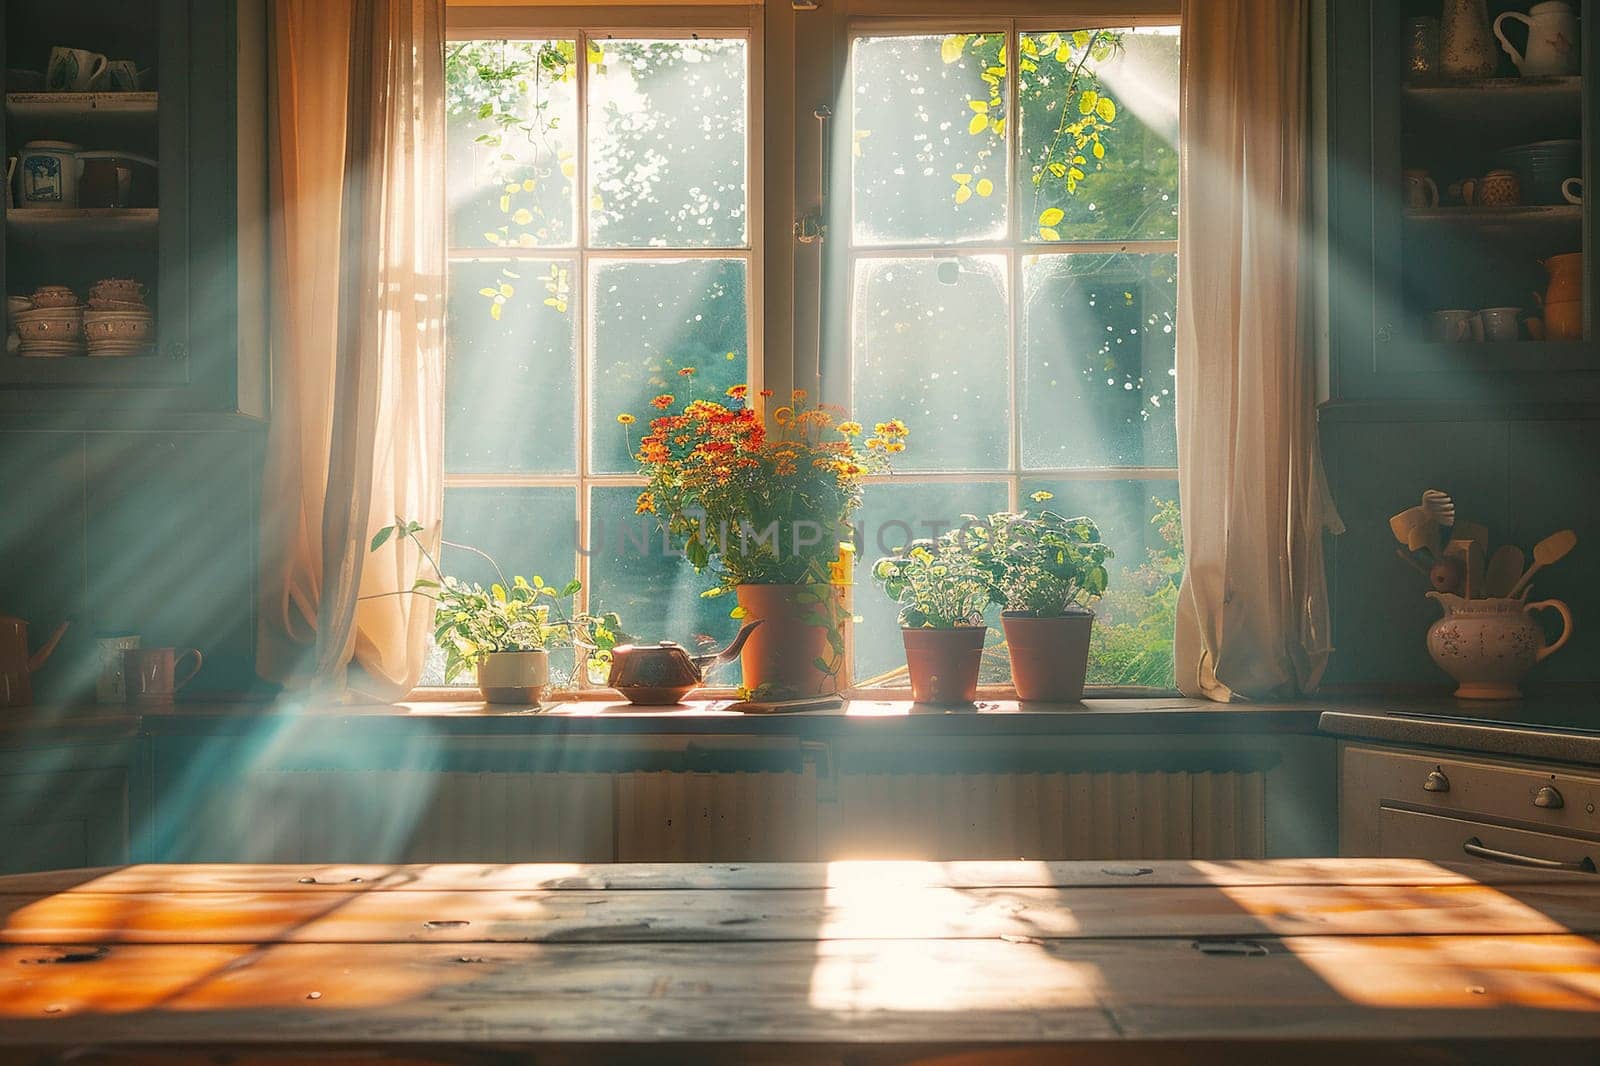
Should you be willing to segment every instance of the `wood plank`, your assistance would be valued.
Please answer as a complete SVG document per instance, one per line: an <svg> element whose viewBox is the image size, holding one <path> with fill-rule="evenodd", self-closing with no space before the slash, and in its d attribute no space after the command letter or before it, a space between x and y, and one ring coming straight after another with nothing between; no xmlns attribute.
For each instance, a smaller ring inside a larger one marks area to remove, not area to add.
<svg viewBox="0 0 1600 1066"><path fill-rule="evenodd" d="M1205 1062L1204 1049L1231 1048L1232 1062L1270 1060L1267 1050L1335 1042L1348 1057L1359 1048L1427 1044L1482 1052L1488 1040L1521 1041L1507 1061L1525 1061L1539 1041L1600 1039L1600 946L1583 936L1266 939L1259 955L1203 955L1189 940L1020 942L943 941L661 945L644 955L627 945L510 945L463 952L445 945L128 946L76 963L52 962L60 953L40 948L0 949L0 1047L18 1048L235 1048L278 1044L304 1056L323 1046L350 1051L450 1045L452 1063L484 1061L471 1055L553 1049L595 1052L649 1043L654 1054L704 1055L707 1061L817 1061L835 1053L870 1062L925 1060L930 1051L1015 1048L1018 1053L1139 1051L1125 1061Z"/></svg>
<svg viewBox="0 0 1600 1066"><path fill-rule="evenodd" d="M569 863L388 865L384 864L157 864L49 871L0 877L0 894L44 895L66 892L214 892L219 891L344 892L588 891L603 890L669 891L707 889L815 890L872 884L883 888L941 886L958 888L1164 886L1376 885L1525 884L1600 884L1593 875L1511 867L1477 862L1382 858L1307 858L1293 859L1206 861L843 861L827 863Z"/></svg>
<svg viewBox="0 0 1600 1066"><path fill-rule="evenodd" d="M863 885L811 891L727 890L556 892L528 891L317 893L278 892L186 893L64 893L51 896L0 895L0 943L243 943L566 942L819 941L849 939L1200 937L1600 933L1600 892L1593 881L1579 884L1479 885L1300 885L1217 887L958 888Z"/></svg>

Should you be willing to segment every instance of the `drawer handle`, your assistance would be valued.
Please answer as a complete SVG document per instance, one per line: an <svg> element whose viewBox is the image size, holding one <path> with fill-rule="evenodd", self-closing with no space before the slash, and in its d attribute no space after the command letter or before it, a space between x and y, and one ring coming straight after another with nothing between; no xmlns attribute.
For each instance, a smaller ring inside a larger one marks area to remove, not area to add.
<svg viewBox="0 0 1600 1066"><path fill-rule="evenodd" d="M1435 793L1446 793L1450 791L1450 782L1447 776L1439 768L1428 773L1422 786L1425 791Z"/></svg>
<svg viewBox="0 0 1600 1066"><path fill-rule="evenodd" d="M1543 809L1562 809L1564 805L1564 800L1560 792L1552 786L1541 786L1535 793L1532 801L1534 806Z"/></svg>
<svg viewBox="0 0 1600 1066"><path fill-rule="evenodd" d="M1586 856L1580 860L1572 862L1518 854L1487 847L1476 837L1472 837L1463 842L1462 849L1467 855L1507 865L1540 869L1595 873L1596 867L1592 859Z"/></svg>

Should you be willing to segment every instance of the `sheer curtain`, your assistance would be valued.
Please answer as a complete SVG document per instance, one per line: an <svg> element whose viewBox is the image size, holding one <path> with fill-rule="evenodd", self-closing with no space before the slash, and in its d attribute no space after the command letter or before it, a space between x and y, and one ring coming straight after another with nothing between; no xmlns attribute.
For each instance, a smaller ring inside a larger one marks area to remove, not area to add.
<svg viewBox="0 0 1600 1066"><path fill-rule="evenodd" d="M1318 685L1330 651L1322 537L1342 529L1323 480L1315 415L1315 377L1304 317L1306 172L1308 121L1307 0L1207 0L1185 3L1182 19L1179 304L1177 337L1179 466L1187 571L1180 597L1175 651L1179 687L1190 696L1278 698L1309 692Z"/></svg>
<svg viewBox="0 0 1600 1066"><path fill-rule="evenodd" d="M334 693L393 700L411 689L420 677L432 613L430 600L403 594L418 574L419 552L402 549L367 555L371 532L399 516L422 523L430 549L437 547L442 517L443 320L445 263L444 0L276 0L271 125L273 408L263 494L259 671L268 679Z"/></svg>

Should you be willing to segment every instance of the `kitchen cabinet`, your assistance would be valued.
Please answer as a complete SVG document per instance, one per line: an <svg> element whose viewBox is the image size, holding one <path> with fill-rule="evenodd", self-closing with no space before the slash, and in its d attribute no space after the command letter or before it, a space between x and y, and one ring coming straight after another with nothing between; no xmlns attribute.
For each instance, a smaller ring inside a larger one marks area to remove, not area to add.
<svg viewBox="0 0 1600 1066"><path fill-rule="evenodd" d="M1496 45L1498 67L1492 77L1458 82L1408 69L1408 19L1441 15L1438 0L1325 0L1326 191L1328 219L1328 399L1349 404L1398 401L1440 406L1591 402L1600 398L1600 331L1593 271L1588 268L1600 223L1587 205L1569 203L1559 190L1561 180L1535 182L1524 172L1514 203L1467 203L1451 191L1497 167L1534 167L1530 156L1560 143L1565 177L1582 177L1595 171L1600 9L1593 0L1580 1L1581 75L1523 78ZM1569 338L1536 340L1526 324L1510 339L1445 342L1435 333L1434 311L1514 306L1555 334L1557 314L1546 314L1533 294L1546 292L1544 260L1567 253L1583 253L1579 333ZM1407 172L1425 172L1442 196L1437 204L1427 192L1407 201ZM1488 17L1529 6L1524 1L1489 0Z"/></svg>
<svg viewBox="0 0 1600 1066"><path fill-rule="evenodd" d="M0 874L89 866L121 865L129 861L129 803L128 774L122 767L49 772L0 772Z"/></svg>
<svg viewBox="0 0 1600 1066"><path fill-rule="evenodd" d="M153 349L146 355L35 357L0 354L0 414L25 413L38 419L134 416L151 429L199 412L257 419L266 413L265 284L266 151L265 134L265 0L10 0L5 11L2 48L8 80L1 130L8 158L32 141L50 140L155 159L155 197L127 206L80 208L14 208L6 196L0 233L0 281L8 294L26 295L42 284L67 285L83 298L92 284L105 277L131 277L143 283L156 320ZM24 71L45 71L52 48L65 45L132 61L144 74L138 92L36 92Z"/></svg>
<svg viewBox="0 0 1600 1066"><path fill-rule="evenodd" d="M1600 864L1600 772L1526 760L1347 744L1340 751L1340 854L1345 856L1412 857L1454 861L1477 860L1510 866L1595 871Z"/></svg>

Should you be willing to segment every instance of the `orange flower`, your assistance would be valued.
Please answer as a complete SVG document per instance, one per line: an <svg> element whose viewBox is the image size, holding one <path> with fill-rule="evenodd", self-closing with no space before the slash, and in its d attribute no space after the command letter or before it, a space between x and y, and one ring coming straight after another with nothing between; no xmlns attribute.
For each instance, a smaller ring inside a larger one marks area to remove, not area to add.
<svg viewBox="0 0 1600 1066"><path fill-rule="evenodd" d="M670 394L660 394L651 401L652 406L662 410L669 408L675 401L675 397Z"/></svg>
<svg viewBox="0 0 1600 1066"><path fill-rule="evenodd" d="M655 513L655 502L652 493L646 491L640 493L636 501L635 514Z"/></svg>
<svg viewBox="0 0 1600 1066"><path fill-rule="evenodd" d="M759 392L759 396L765 398L769 398L774 395L774 391L770 389L764 389Z"/></svg>
<svg viewBox="0 0 1600 1066"><path fill-rule="evenodd" d="M731 398L737 400L745 400L748 390L748 386L744 384L737 384L729 387L726 391L726 395Z"/></svg>
<svg viewBox="0 0 1600 1066"><path fill-rule="evenodd" d="M808 392L804 389L797 389L792 390L792 400L796 402L802 401L807 398Z"/></svg>
<svg viewBox="0 0 1600 1066"><path fill-rule="evenodd" d="M692 367L683 367L676 372L683 377L691 377L696 373L696 369Z"/></svg>

